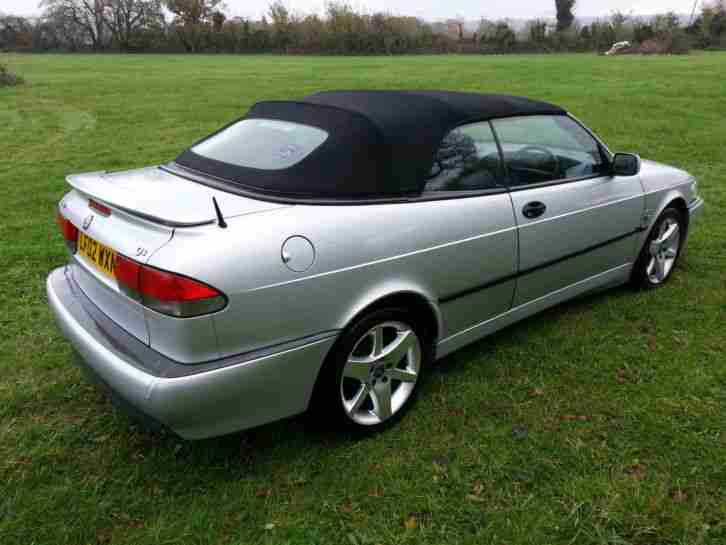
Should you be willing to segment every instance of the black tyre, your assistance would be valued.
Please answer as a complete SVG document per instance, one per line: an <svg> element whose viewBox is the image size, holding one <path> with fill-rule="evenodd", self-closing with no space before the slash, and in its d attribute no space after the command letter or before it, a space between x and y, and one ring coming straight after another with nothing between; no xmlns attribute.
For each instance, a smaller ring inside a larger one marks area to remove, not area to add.
<svg viewBox="0 0 726 545"><path fill-rule="evenodd" d="M325 362L315 389L311 414L318 424L322 422L327 427L343 428L358 433L369 433L379 431L397 422L410 408L417 396L425 372L433 361L433 345L430 334L410 311L399 308L382 308L362 317L346 330L338 340Z"/></svg>
<svg viewBox="0 0 726 545"><path fill-rule="evenodd" d="M661 214L655 223L649 234L633 269L631 283L638 288L653 289L661 286L667 282L674 270L681 252L686 233L686 222L682 212L678 208L668 207Z"/></svg>

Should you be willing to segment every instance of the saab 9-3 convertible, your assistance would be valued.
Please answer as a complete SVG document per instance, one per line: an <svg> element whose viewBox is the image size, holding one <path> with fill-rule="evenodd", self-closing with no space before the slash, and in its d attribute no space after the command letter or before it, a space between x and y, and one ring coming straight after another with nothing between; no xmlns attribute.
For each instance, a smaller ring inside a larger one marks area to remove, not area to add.
<svg viewBox="0 0 726 545"><path fill-rule="evenodd" d="M122 403L136 413L186 438L203 438L241 430L310 410L327 422L362 431L375 431L399 419L410 406L432 362L505 326L580 294L630 282L644 289L662 286L672 274L689 232L704 208L693 177L682 170L623 153L613 154L595 134L565 110L549 103L509 96L437 91L334 91L315 94L301 100L259 102L243 117L193 145L168 164L122 172L91 172L66 178L72 189L59 202L58 221L70 255L69 264L52 272L47 281L48 300L60 327L81 356L79 362Z"/></svg>

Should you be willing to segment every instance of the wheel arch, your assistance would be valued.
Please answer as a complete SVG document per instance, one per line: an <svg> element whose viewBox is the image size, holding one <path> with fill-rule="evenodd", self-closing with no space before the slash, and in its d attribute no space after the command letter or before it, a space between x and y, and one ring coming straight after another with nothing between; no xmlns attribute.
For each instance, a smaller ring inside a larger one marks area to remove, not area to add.
<svg viewBox="0 0 726 545"><path fill-rule="evenodd" d="M652 215L650 223L647 228L648 233L653 227L657 220L666 208L673 207L682 212L686 223L686 229L688 228L689 212L686 199L682 192L676 189L673 189L664 193L655 207L654 213Z"/></svg>
<svg viewBox="0 0 726 545"><path fill-rule="evenodd" d="M677 196L673 196L665 205L659 214L667 208L672 207L678 209L682 213L685 223L685 229L687 234L688 230L690 217L689 210L686 200L682 195L678 194Z"/></svg>
<svg viewBox="0 0 726 545"><path fill-rule="evenodd" d="M637 245L637 252L635 255L636 260L640 255L649 236L658 219L666 208L673 207L679 210L683 215L685 223L685 229L687 235L689 223L689 211L685 196L678 189L671 189L663 194L659 199L655 206L647 206L653 211L648 224L643 230Z"/></svg>
<svg viewBox="0 0 726 545"><path fill-rule="evenodd" d="M432 342L436 342L443 328L440 310L433 302L419 291L410 289L396 291L375 297L351 310L345 320L345 330L365 315L380 309L389 307L411 309L420 318L428 333Z"/></svg>
<svg viewBox="0 0 726 545"><path fill-rule="evenodd" d="M688 232L689 220L689 209L684 195L678 189L671 189L660 196L656 206L647 208L653 211L647 226L643 229L636 246L637 250L633 261L634 265L631 274L631 284L635 277L637 269L642 258L645 247L651 234L663 212L669 208L674 208L681 212L685 225L685 236Z"/></svg>
<svg viewBox="0 0 726 545"><path fill-rule="evenodd" d="M315 402L322 378L331 358L339 344L340 340L350 327L367 314L383 308L401 308L410 309L415 313L421 313L416 316L422 318L427 331L430 336L431 348L435 358L437 340L443 328L441 313L437 305L428 297L424 294L424 290L413 288L409 286L377 292L356 303L343 318L338 338L328 352L323 363L318 371L310 399L310 406Z"/></svg>

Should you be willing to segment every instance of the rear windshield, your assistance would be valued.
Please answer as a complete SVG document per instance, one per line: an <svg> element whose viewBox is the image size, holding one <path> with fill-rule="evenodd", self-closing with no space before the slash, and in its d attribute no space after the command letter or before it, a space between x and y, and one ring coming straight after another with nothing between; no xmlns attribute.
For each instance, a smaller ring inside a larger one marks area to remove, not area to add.
<svg viewBox="0 0 726 545"><path fill-rule="evenodd" d="M301 161L328 139L328 133L321 129L307 125L284 121L263 119L245 119L229 126L192 147L191 151L200 156L236 166L264 170L279 170L288 168Z"/></svg>

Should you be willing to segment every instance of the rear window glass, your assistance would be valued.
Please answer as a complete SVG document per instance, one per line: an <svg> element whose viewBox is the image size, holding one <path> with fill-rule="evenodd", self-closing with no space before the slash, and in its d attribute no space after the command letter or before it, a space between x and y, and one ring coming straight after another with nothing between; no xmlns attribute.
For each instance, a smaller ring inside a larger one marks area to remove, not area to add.
<svg viewBox="0 0 726 545"><path fill-rule="evenodd" d="M244 119L220 131L191 148L194 153L207 158L233 165L250 168L266 170L277 170L289 168L302 160L322 144L328 138L328 133L321 129L306 125L284 121L261 119Z"/></svg>

